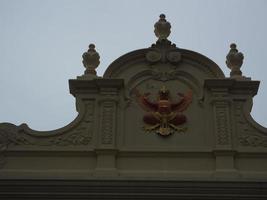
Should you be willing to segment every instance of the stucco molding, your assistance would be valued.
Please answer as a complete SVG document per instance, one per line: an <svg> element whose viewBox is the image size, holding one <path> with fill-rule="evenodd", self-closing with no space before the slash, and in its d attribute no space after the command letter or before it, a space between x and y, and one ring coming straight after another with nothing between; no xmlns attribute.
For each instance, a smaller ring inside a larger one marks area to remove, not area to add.
<svg viewBox="0 0 267 200"><path fill-rule="evenodd" d="M8 200L23 199L60 199L71 199L75 200L86 199L135 199L145 199L149 200L160 199L169 200L173 199L194 200L234 200L242 200L246 199L263 200L267 198L267 182L244 182L230 181L226 182L220 181L195 181L145 180L107 180L103 179L104 180L24 180L0 180L0 198Z"/></svg>

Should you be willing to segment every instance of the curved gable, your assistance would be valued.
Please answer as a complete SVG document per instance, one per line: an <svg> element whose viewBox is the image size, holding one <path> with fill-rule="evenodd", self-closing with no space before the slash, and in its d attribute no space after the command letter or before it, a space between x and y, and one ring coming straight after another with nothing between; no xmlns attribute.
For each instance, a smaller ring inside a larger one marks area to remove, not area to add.
<svg viewBox="0 0 267 200"><path fill-rule="evenodd" d="M218 185L211 190L221 187L222 181L228 181L226 191L234 191L234 197L243 195L243 190L228 190L238 188L240 183L253 191L253 196L248 192L246 197L259 197L257 192L261 189L257 182L266 182L267 176L267 129L260 126L251 118L250 113L253 97L257 94L259 82L243 76L240 69L243 61L243 54L236 49L236 45L232 44L226 58L226 64L231 69L230 77L225 77L219 66L208 58L196 52L179 48L167 39L170 33L170 23L166 21L165 16L161 15L160 19L155 25L155 31L158 41L149 48L137 50L126 54L115 60L107 69L103 77L98 77L96 71L100 57L93 44L89 45L89 50L83 54L83 63L86 69L83 75L69 81L70 93L75 97L78 116L72 123L58 130L43 132L34 131L24 124L17 126L7 123L0 123L0 175L2 179L15 180L24 179L42 183L46 186L54 187L59 198L65 198L58 191L76 185L72 180L87 181L88 186L106 186L99 191L105 190L103 194L97 193L92 189L89 193L85 192L86 188L80 188L80 182L76 182L77 187L72 187L72 191L81 192L87 197L100 197L110 195L122 197L133 194L130 188L134 184L142 196L148 197L140 187L147 183L139 180L149 180L159 188L171 190L179 185L177 180L189 180L194 184L198 182L197 187L206 192L208 198L212 193L206 188L212 188L211 183ZM31 188L20 181L23 189L27 188L32 193L24 193L16 187L15 195L22 194L34 198L36 194ZM55 186L56 182L43 182L43 179L52 180L56 178L63 180L71 180L61 187ZM0 181L7 188L5 192L0 191L0 197L12 196L11 192L11 186ZM126 183L127 192L122 195L118 189ZM38 184L37 190L43 191L43 184ZM189 198L196 197L189 192L184 194ZM111 194L109 188L115 188L115 193ZM39 192L38 197L43 198L43 192ZM246 181L255 182L247 186ZM175 181L169 185L170 180Z"/></svg>

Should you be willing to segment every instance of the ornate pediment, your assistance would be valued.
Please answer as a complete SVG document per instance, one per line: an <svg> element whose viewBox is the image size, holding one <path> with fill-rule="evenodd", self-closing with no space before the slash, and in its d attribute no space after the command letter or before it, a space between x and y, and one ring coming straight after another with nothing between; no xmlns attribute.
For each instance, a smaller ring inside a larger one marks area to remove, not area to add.
<svg viewBox="0 0 267 200"><path fill-rule="evenodd" d="M7 123L0 124L0 177L8 179L26 177L35 179L59 177L81 179L96 179L100 178L117 179L127 179L150 178L159 180L171 178L193 180L199 179L208 180L236 180L240 181L251 178L257 180L267 179L267 162L265 158L267 154L267 130L256 123L250 115L253 96L257 94L260 81L254 81L242 75L241 68L244 56L237 49L236 45L232 44L226 58L226 65L231 70L230 77L226 77L218 65L204 55L178 47L168 39L171 32L171 25L163 14L154 26L154 32L158 39L152 46L127 53L118 58L108 66L102 78L95 73L100 62L100 57L94 44L90 44L88 49L82 56L85 71L83 75L69 81L70 92L76 100L77 118L67 126L53 131L34 131L24 124L18 126Z"/></svg>

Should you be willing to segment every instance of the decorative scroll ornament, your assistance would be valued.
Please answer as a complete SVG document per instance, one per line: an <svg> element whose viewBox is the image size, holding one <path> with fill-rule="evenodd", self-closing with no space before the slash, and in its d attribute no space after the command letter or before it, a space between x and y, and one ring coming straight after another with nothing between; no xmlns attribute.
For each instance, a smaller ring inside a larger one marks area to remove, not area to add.
<svg viewBox="0 0 267 200"><path fill-rule="evenodd" d="M95 49L95 45L94 44L90 44L89 46L89 50L82 55L83 59L83 64L86 69L84 73L86 75L96 75L96 69L100 63L100 57L98 53Z"/></svg>
<svg viewBox="0 0 267 200"><path fill-rule="evenodd" d="M266 133L262 132L258 132L258 131L255 127L254 128L246 117L244 113L243 107L245 106L244 103L245 102L239 101L239 102L235 102L235 116L237 120L237 129L239 130L239 134L238 139L239 139L239 143L241 146L250 147L260 147L267 148L267 138Z"/></svg>
<svg viewBox="0 0 267 200"><path fill-rule="evenodd" d="M158 39L156 43L152 45L150 49L147 53L146 56L147 61L151 63L162 62L164 63L169 62L173 64L177 63L181 61L181 54L175 44L173 44L167 39L171 32L171 24L165 19L165 15L161 13L159 21L155 23L154 28L154 32L156 36Z"/></svg>
<svg viewBox="0 0 267 200"><path fill-rule="evenodd" d="M242 146L261 147L265 147L266 149L267 145L267 137L265 136L257 135L253 134L255 135L244 135L239 137L239 141Z"/></svg>
<svg viewBox="0 0 267 200"><path fill-rule="evenodd" d="M175 132L182 132L186 131L186 127L181 127L187 120L186 116L182 112L187 109L192 101L192 91L187 92L186 94L178 93L179 98L180 98L178 102L173 103L170 98L170 92L163 86L158 93L158 99L155 103L149 100L150 93L145 93L143 96L136 88L134 92L137 98L137 101L144 110L148 112L143 118L145 125L144 129L149 132L154 131L159 134L163 136L167 136Z"/></svg>
<svg viewBox="0 0 267 200"><path fill-rule="evenodd" d="M240 69L243 63L244 56L243 55L243 54L236 49L236 43L235 45L234 43L230 45L230 49L229 52L226 57L226 64L229 69L231 69L230 76L232 78L242 78L242 71Z"/></svg>
<svg viewBox="0 0 267 200"><path fill-rule="evenodd" d="M7 144L8 144L16 146L29 146L27 145L34 146L36 145L41 146L67 146L74 145L72 146L88 145L91 141L91 137L85 134L84 135L82 130L79 130L84 128L82 127L77 127L77 130L72 133L65 136L64 134L57 136L49 136L40 138L31 136L28 134L29 133L22 128L28 125L24 124L23 124L19 126L16 126L12 124L7 124L7 125L2 131L0 128L0 138L3 137L3 133L5 133L7 142L3 144ZM1 141L1 139L0 141L0 147L1 149L3 145Z"/></svg>

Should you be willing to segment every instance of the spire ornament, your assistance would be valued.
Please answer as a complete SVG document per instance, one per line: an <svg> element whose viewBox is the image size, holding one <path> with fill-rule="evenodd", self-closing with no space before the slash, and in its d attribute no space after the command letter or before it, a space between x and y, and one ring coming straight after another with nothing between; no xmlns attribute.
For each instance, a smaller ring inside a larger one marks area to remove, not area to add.
<svg viewBox="0 0 267 200"><path fill-rule="evenodd" d="M86 69L84 73L85 76L90 75L96 76L97 74L95 69L97 68L100 63L100 57L98 53L95 49L95 45L94 44L90 44L87 52L83 53L82 57L83 59L83 64Z"/></svg>
<svg viewBox="0 0 267 200"><path fill-rule="evenodd" d="M159 17L161 18L155 23L154 28L155 28L154 31L155 35L157 36L159 41L163 40L167 40L167 39L171 32L171 25L165 18L167 17L163 14L162 13Z"/></svg>
<svg viewBox="0 0 267 200"><path fill-rule="evenodd" d="M239 53L237 47L236 49L236 44L232 43L230 46L230 48L229 52L226 57L226 64L229 69L231 69L230 76L232 78L243 78L242 73L242 71L240 69L243 63L244 56L243 55L240 51Z"/></svg>
<svg viewBox="0 0 267 200"><path fill-rule="evenodd" d="M149 48L149 50L146 54L146 59L149 63L154 64L160 62L164 63L168 63L168 62L175 65L179 63L181 60L181 54L179 50L174 43L173 43L167 39L171 32L171 25L166 19L166 15L162 14L161 13L159 21L154 24L154 32L158 39L155 44L151 44L153 45Z"/></svg>

